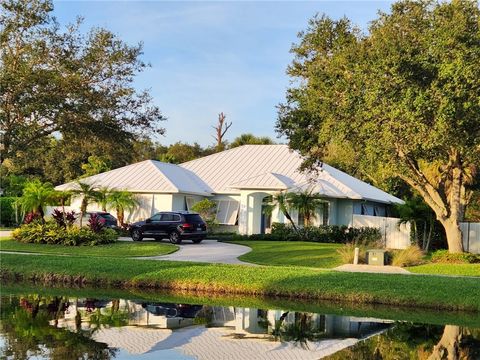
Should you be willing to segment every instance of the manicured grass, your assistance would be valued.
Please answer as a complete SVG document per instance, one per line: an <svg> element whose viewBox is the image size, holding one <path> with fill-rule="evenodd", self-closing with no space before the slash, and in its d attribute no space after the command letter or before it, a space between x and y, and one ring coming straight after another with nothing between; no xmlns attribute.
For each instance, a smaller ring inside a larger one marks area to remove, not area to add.
<svg viewBox="0 0 480 360"><path fill-rule="evenodd" d="M343 245L338 244L334 244L307 242L268 241L267 241L232 241L230 242L251 247L252 251L239 257L240 260L247 262L265 265L284 265L299 266L319 268L332 268L342 264L336 250Z"/></svg>
<svg viewBox="0 0 480 360"><path fill-rule="evenodd" d="M423 265L411 267L409 267L408 270L414 273L442 275L451 275L472 276L476 276L480 277L480 264L452 264L432 263Z"/></svg>
<svg viewBox="0 0 480 360"><path fill-rule="evenodd" d="M214 293L280 296L295 298L337 300L350 301L356 303L377 303L434 308L438 309L480 311L480 283L479 279L356 273L347 273L301 267L254 267L238 265L232 265L110 258L101 259L90 257L30 256L14 254L2 254L0 268L3 279L17 279L21 278L48 283L88 284L105 286L112 285L121 288L162 288L166 289L206 291Z"/></svg>
<svg viewBox="0 0 480 360"><path fill-rule="evenodd" d="M130 257L153 256L168 254L176 251L178 247L171 244L155 242L131 242L119 241L113 244L92 246L71 246L55 245L39 244L21 243L11 239L2 239L0 242L0 250L22 252L60 255L83 256L106 257Z"/></svg>
<svg viewBox="0 0 480 360"><path fill-rule="evenodd" d="M293 266L300 266L318 268L333 268L342 264L336 250L343 245L338 244L303 242L269 241L247 241L228 241L228 242L251 247L252 251L239 257L240 260L247 262L264 265ZM406 269L414 273L444 275L469 276L480 276L480 264L446 264L431 263Z"/></svg>

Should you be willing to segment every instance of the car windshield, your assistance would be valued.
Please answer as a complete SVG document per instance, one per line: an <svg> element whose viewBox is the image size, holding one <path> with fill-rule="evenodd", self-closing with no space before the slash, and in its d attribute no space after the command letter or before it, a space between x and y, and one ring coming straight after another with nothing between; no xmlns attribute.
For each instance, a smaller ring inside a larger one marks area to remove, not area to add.
<svg viewBox="0 0 480 360"><path fill-rule="evenodd" d="M199 216L201 215L195 214L188 214L184 215L187 222L203 222L203 219Z"/></svg>

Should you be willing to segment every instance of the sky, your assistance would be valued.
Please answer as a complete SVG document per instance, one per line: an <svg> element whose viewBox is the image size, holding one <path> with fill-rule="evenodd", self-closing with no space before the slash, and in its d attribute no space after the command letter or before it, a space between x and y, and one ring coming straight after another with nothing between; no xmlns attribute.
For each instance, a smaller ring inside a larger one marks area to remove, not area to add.
<svg viewBox="0 0 480 360"><path fill-rule="evenodd" d="M144 48L142 60L152 66L137 76L134 86L140 90L149 89L154 101L168 120L161 124L166 130L165 136L159 136L153 139L165 145L180 141L192 143L197 142L203 146L213 145L214 126L219 113L224 111L228 121L234 123L225 136L230 141L240 134L249 132L259 136L268 136L280 142L287 142L275 133L277 114L276 106L285 100L285 94L291 80L285 73L293 58L289 48L298 41L297 33L306 28L308 20L317 13L323 13L335 19L345 16L362 29L367 29L368 23L376 18L378 10L388 11L392 2L382 1L315 1L301 2L247 1L203 2L169 1L54 1L54 14L62 25L73 22L78 15L84 18L82 29L85 33L92 27L103 27L109 29L130 45L143 42Z"/></svg>

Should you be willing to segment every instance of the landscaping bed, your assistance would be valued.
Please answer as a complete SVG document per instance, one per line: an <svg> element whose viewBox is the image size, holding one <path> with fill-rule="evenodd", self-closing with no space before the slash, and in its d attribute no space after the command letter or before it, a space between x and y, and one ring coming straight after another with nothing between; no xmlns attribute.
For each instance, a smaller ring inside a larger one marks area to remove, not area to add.
<svg viewBox="0 0 480 360"><path fill-rule="evenodd" d="M22 256L10 254L2 254L2 262L0 266L2 278L16 281L20 279L52 284L56 283L92 285L110 285L120 288L149 288L197 291L221 294L235 294L277 296L292 298L339 300L360 303L384 304L450 310L480 311L480 280L467 278L453 278L430 276L413 276L357 273L346 273L302 267L252 267L237 265L207 264L179 262L109 258L102 259L86 257L30 256Z"/></svg>

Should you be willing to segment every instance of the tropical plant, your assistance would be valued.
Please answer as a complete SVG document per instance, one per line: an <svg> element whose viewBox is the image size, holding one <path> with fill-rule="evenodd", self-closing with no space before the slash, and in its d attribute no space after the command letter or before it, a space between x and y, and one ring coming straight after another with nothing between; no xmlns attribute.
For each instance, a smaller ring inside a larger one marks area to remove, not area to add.
<svg viewBox="0 0 480 360"><path fill-rule="evenodd" d="M233 148L238 147L244 145L253 144L253 145L257 144L264 145L270 145L274 144L274 141L268 137L258 137L250 133L244 133L234 139L231 143L229 147L229 148Z"/></svg>
<svg viewBox="0 0 480 360"><path fill-rule="evenodd" d="M77 181L76 184L76 188L72 192L74 197L81 197L81 201L80 210L81 214L80 221L80 228L83 224L83 217L85 216L89 203L97 201L98 195L95 185L93 185L85 182Z"/></svg>
<svg viewBox="0 0 480 360"><path fill-rule="evenodd" d="M400 1L393 3L388 13L379 13L378 18L371 23L367 32L362 32L346 18L334 20L324 16L316 16L309 21L308 28L299 34L299 43L293 46L294 59L287 72L294 80L286 95L286 103L279 106L278 132L288 138L290 147L299 151L305 158L304 167L315 167L327 157L328 145L333 142L349 144L359 156L356 162L356 168L381 172L386 176L399 177L421 196L432 209L445 229L450 252L463 252L462 236L459 224L464 218L465 207L471 194L471 187L480 162L480 124L478 117L480 106L478 99L480 76L480 9L477 1L460 0L456 1Z"/></svg>
<svg viewBox="0 0 480 360"><path fill-rule="evenodd" d="M317 210L325 203L318 194L314 194L312 189L306 189L299 192L292 192L288 194L288 203L291 208L297 210L299 214L303 217L304 222L302 225L306 226L310 226L312 223L312 219L315 218Z"/></svg>
<svg viewBox="0 0 480 360"><path fill-rule="evenodd" d="M95 233L98 233L102 231L104 227L105 221L105 220L95 213L92 213L89 219L88 224L89 229Z"/></svg>
<svg viewBox="0 0 480 360"><path fill-rule="evenodd" d="M21 208L24 213L31 212L38 214L40 218L44 221L44 208L48 205L55 203L55 195L56 193L52 185L48 182L44 183L38 180L34 180L32 181L28 181L25 185L22 196L17 200Z"/></svg>
<svg viewBox="0 0 480 360"><path fill-rule="evenodd" d="M432 238L435 222L435 215L429 206L419 197L415 197L405 200L404 204L397 204L395 207L397 213L400 219L398 225L410 223L411 225L411 236L415 244L419 246L423 251L428 252Z"/></svg>
<svg viewBox="0 0 480 360"><path fill-rule="evenodd" d="M124 224L124 218L125 210L130 211L134 209L138 205L138 201L135 197L135 195L130 192L123 190L116 190L111 192L108 196L108 203L112 208L116 209L117 218L121 226L125 225Z"/></svg>
<svg viewBox="0 0 480 360"><path fill-rule="evenodd" d="M216 202L206 198L194 204L191 209L196 212L199 213L202 218L207 224L207 228L209 232L213 232L215 228L218 224L216 220L216 216L217 204Z"/></svg>
<svg viewBox="0 0 480 360"><path fill-rule="evenodd" d="M298 229L289 212L289 193L281 191L269 196L264 199L263 210L266 215L271 214L274 208L277 207L282 213L285 217L290 223L294 231L298 233Z"/></svg>
<svg viewBox="0 0 480 360"><path fill-rule="evenodd" d="M52 217L57 224L57 225L62 227L65 228L73 225L76 219L76 216L75 211L66 212L58 210L59 209L54 209L52 213Z"/></svg>
<svg viewBox="0 0 480 360"><path fill-rule="evenodd" d="M107 187L97 187L95 193L95 197L96 196L95 202L101 206L102 210L102 211L106 212L109 204L109 196L112 192L113 190Z"/></svg>

